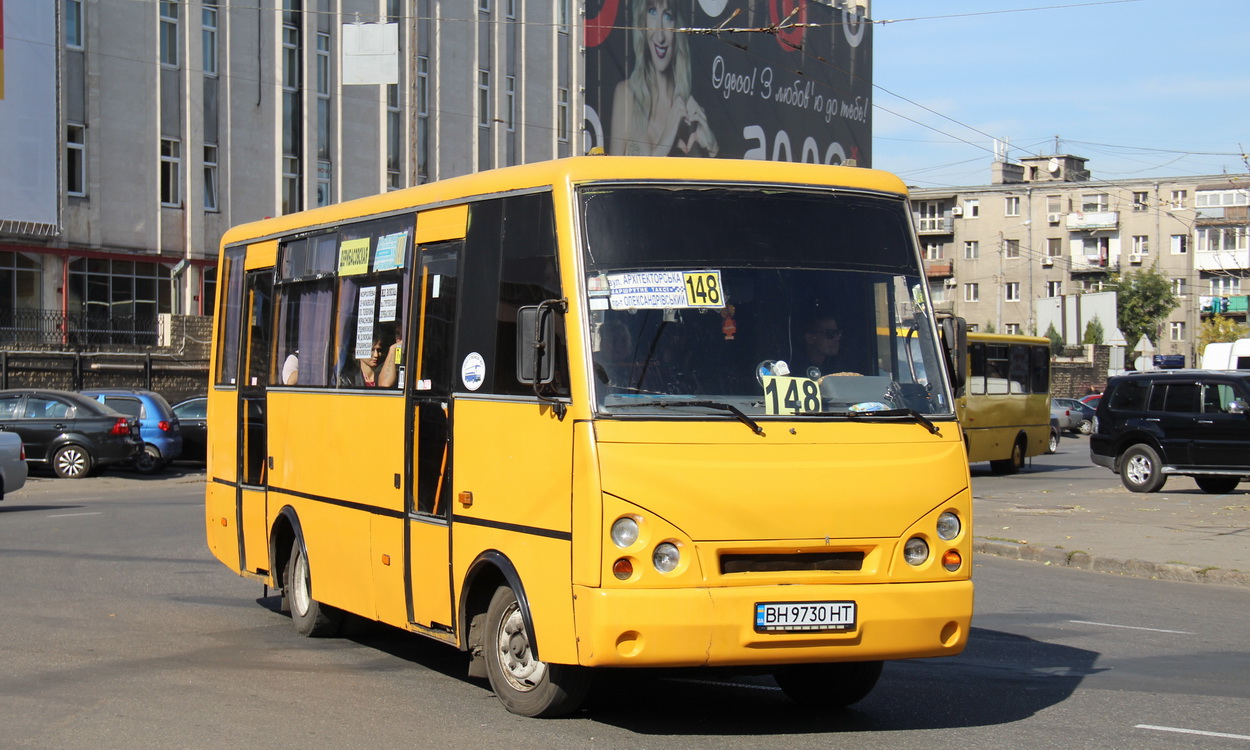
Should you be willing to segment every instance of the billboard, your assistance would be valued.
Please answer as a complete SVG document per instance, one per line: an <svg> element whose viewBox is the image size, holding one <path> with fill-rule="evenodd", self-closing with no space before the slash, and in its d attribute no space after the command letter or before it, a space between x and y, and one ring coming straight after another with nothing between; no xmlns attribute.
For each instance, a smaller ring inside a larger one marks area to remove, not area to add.
<svg viewBox="0 0 1250 750"><path fill-rule="evenodd" d="M609 154L697 156L839 164L852 160L859 166L871 166L871 25L860 9L810 0L586 0L586 55L585 148L601 147Z"/></svg>
<svg viewBox="0 0 1250 750"><path fill-rule="evenodd" d="M3 38L2 97L0 101L0 197L0 219L56 226L58 219L56 60L57 41L55 14L57 3L29 0L0 0L0 10L3 14Z"/></svg>

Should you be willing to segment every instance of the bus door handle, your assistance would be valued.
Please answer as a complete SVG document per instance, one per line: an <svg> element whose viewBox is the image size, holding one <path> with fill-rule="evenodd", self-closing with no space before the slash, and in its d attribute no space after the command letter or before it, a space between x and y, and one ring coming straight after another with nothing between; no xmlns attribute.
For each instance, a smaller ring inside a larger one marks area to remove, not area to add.
<svg viewBox="0 0 1250 750"><path fill-rule="evenodd" d="M1212 424L1215 422L1212 420L1203 420L1199 419L1198 422L1200 424Z"/></svg>
<svg viewBox="0 0 1250 750"><path fill-rule="evenodd" d="M1151 422L1161 422L1160 418L1147 418L1146 421Z"/></svg>

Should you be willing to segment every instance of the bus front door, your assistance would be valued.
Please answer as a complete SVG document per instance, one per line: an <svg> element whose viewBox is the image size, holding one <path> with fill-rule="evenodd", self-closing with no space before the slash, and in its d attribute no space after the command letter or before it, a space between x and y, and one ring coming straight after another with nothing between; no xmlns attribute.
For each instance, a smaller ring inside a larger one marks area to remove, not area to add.
<svg viewBox="0 0 1250 750"><path fill-rule="evenodd" d="M450 443L452 407L454 337L457 293L457 263L462 240L421 247L413 320L407 328L412 346L408 354L408 400L406 416L406 482L408 585L409 621L432 634L449 640L454 638L453 606L451 598L449 525L450 509Z"/></svg>
<svg viewBox="0 0 1250 750"><path fill-rule="evenodd" d="M246 287L241 354L237 423L239 447L238 462L239 493L236 523L239 535L240 571L264 574L269 572L267 504L267 475L268 465L266 388L269 378L272 324L274 273L272 268L248 271L245 282Z"/></svg>

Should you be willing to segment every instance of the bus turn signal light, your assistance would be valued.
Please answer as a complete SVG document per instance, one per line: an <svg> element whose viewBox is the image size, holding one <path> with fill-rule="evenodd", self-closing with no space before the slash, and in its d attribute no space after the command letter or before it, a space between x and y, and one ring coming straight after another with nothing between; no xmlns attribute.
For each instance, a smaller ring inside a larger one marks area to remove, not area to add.
<svg viewBox="0 0 1250 750"><path fill-rule="evenodd" d="M949 571L955 571L962 565L962 559L960 553L956 550L951 549L945 552L943 556L943 566Z"/></svg>
<svg viewBox="0 0 1250 750"><path fill-rule="evenodd" d="M633 568L631 560L627 558L620 558L614 562L612 567L613 573L619 580L627 580L633 575Z"/></svg>

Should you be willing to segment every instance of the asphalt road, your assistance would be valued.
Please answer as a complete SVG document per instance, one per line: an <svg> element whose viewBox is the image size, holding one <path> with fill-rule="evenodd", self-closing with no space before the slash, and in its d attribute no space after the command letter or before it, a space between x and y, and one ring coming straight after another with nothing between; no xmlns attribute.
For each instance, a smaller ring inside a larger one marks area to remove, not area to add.
<svg viewBox="0 0 1250 750"><path fill-rule="evenodd" d="M1250 621L1250 589L1130 578L984 556L976 557L977 609L969 648L957 658L890 663L874 693L849 710L812 714L789 703L766 677L717 674L605 674L588 709L568 719L543 721L508 715L483 683L465 678L466 659L451 648L376 624L354 623L345 639L313 640L298 637L272 595L211 559L203 540L202 472L145 479L119 473L88 480L37 479L0 506L0 748L235 748L239 747L638 748L993 748L1017 747L1250 748Z"/></svg>

